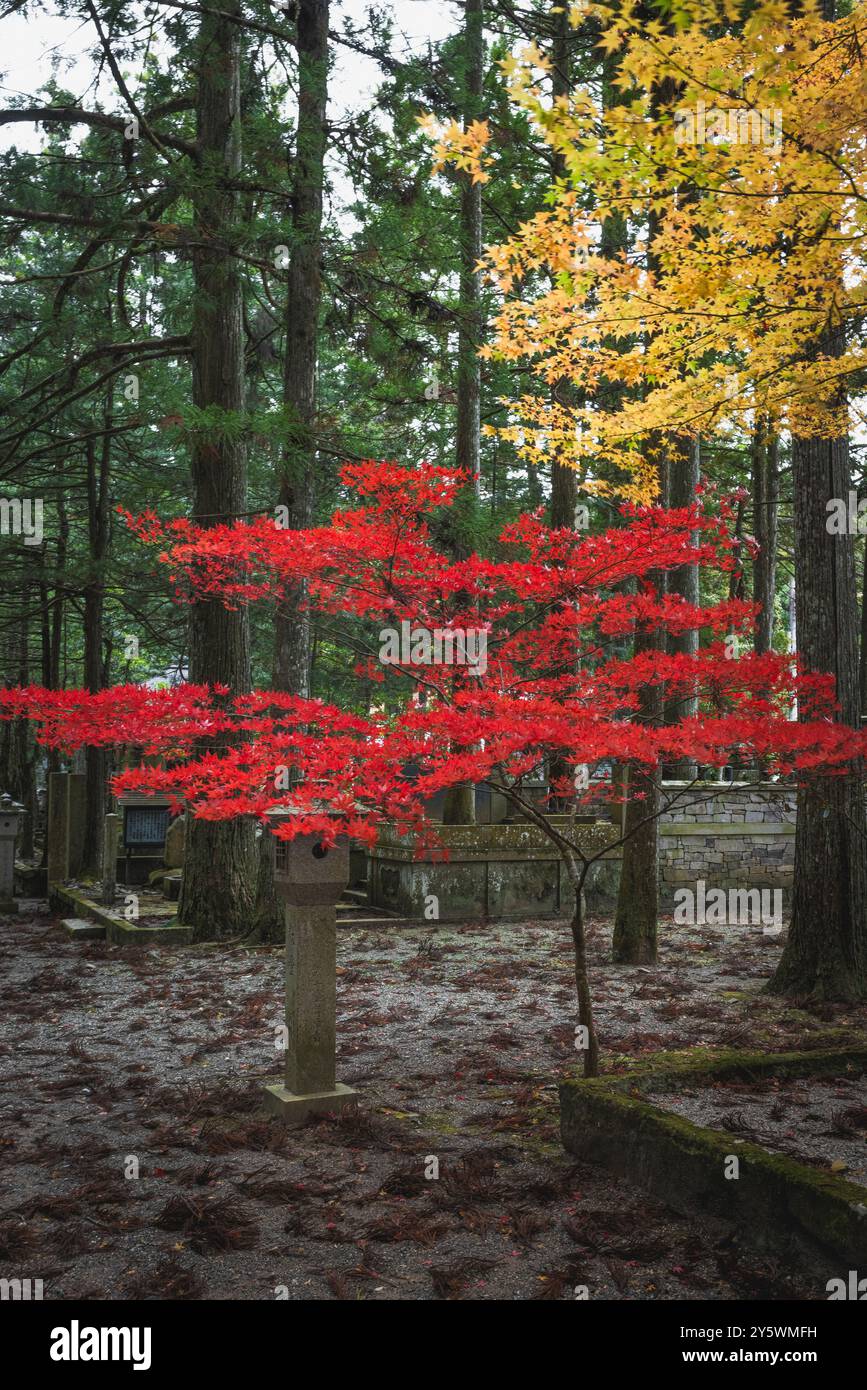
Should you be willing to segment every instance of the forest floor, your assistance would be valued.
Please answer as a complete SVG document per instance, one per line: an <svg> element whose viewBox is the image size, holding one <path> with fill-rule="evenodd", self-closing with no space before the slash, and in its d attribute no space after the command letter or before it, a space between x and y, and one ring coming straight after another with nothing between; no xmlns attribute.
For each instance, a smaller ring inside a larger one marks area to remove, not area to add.
<svg viewBox="0 0 867 1390"><path fill-rule="evenodd" d="M571 1299L584 1287L590 1299L826 1299L824 1272L791 1268L739 1245L731 1231L671 1212L639 1189L571 1158L559 1145L556 1081L578 1067L570 935L566 924L546 923L340 931L338 1079L360 1090L360 1105L289 1131L259 1109L260 1085L280 1071L275 1043L282 1018L282 955L277 949L109 947L65 938L43 904L29 903L19 917L0 919L3 1032L0 1054L0 1276L42 1278L48 1299ZM865 1043L867 1010L827 1006L817 1016L760 992L781 950L781 940L745 927L678 926L663 922L658 966L625 968L609 964L610 924L596 923L589 950L604 1063L622 1071L638 1056L700 1044L777 1051Z"/></svg>

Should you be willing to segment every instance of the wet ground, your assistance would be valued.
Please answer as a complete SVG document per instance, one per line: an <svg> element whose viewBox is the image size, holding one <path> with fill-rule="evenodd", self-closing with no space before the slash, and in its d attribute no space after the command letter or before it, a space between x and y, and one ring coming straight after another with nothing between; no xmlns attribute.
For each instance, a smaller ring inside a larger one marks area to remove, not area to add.
<svg viewBox="0 0 867 1390"><path fill-rule="evenodd" d="M727 1082L674 1095L654 1095L655 1103L700 1125L725 1131L828 1172L838 1174L852 1182L867 1185L867 1075L787 1079L771 1078L747 1082Z"/></svg>
<svg viewBox="0 0 867 1390"><path fill-rule="evenodd" d="M558 923L340 931L338 1078L361 1092L359 1106L290 1131L259 1109L260 1084L280 1070L276 1045L282 1010L282 957L276 950L108 946L66 939L41 903L16 918L0 919L3 1018L0 1057L0 1277L43 1278L46 1298L573 1299L827 1298L823 1277L740 1247L732 1232L674 1214L633 1187L574 1160L559 1147L555 1082L578 1066L569 927ZM867 1010L828 1007L812 1015L759 992L781 949L781 940L744 927L688 927L663 923L659 966L625 968L609 964L610 926L597 922L589 949L605 1067L624 1071L636 1057L698 1044L784 1050L861 1042L867 1034Z"/></svg>

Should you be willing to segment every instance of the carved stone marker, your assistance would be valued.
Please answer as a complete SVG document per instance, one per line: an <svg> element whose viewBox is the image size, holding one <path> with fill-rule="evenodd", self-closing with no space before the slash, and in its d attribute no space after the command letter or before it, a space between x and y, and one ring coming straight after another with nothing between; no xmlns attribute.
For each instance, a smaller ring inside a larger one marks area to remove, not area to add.
<svg viewBox="0 0 867 1390"><path fill-rule="evenodd" d="M81 773L49 773L48 782L47 848L47 883L61 883L77 876L82 868L86 805L86 776Z"/></svg>
<svg viewBox="0 0 867 1390"><path fill-rule="evenodd" d="M186 815L180 815L170 823L165 837L164 852L163 858L165 867L172 870L182 868L184 864L185 852Z"/></svg>
<svg viewBox="0 0 867 1390"><path fill-rule="evenodd" d="M24 812L24 808L13 801L9 795L5 793L0 798L0 913L17 913L18 907L14 894L15 846L21 816Z"/></svg>
<svg viewBox="0 0 867 1390"><path fill-rule="evenodd" d="M116 891L118 837L120 825L120 816L115 813L108 813L104 819L104 830L101 898L103 905L111 907L114 903Z"/></svg>
<svg viewBox="0 0 867 1390"><path fill-rule="evenodd" d="M289 841L272 839L275 889L284 903L286 930L285 961L285 1062L284 1083L265 1086L265 1104L288 1123L300 1123L311 1113L338 1110L357 1093L335 1079L336 1012L336 906L349 879L349 838L341 835L333 846L324 847L318 834L306 834ZM294 813L290 811L270 813L271 825L277 825Z"/></svg>

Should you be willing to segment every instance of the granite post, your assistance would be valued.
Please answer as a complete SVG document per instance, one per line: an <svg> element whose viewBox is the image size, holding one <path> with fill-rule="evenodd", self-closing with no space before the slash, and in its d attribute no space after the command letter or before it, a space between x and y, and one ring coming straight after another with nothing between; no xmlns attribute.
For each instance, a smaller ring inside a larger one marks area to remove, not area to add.
<svg viewBox="0 0 867 1390"><path fill-rule="evenodd" d="M5 793L0 798L0 913L17 913L18 907L14 892L15 847L20 821L24 808L13 801L9 795Z"/></svg>
<svg viewBox="0 0 867 1390"><path fill-rule="evenodd" d="M48 883L63 882L69 877L68 813L68 773L54 772L48 774L48 792L46 834L47 876Z"/></svg>
<svg viewBox="0 0 867 1390"><path fill-rule="evenodd" d="M338 1110L357 1093L335 1080L336 1021L336 906L349 880L349 838L341 835L333 846L324 847L318 834L273 841L275 888L284 905L286 929L285 960L285 1053L283 1082L265 1086L265 1106L289 1124L301 1123L312 1113ZM285 819L291 812L270 813L272 826Z"/></svg>
<svg viewBox="0 0 867 1390"><path fill-rule="evenodd" d="M120 816L115 813L108 813L104 819L103 853L102 864L102 883L101 900L103 905L112 906L114 902L116 893L116 872L117 850Z"/></svg>
<svg viewBox="0 0 867 1390"><path fill-rule="evenodd" d="M47 844L47 883L61 883L77 876L82 868L86 806L86 778L83 773L49 773L48 784Z"/></svg>
<svg viewBox="0 0 867 1390"><path fill-rule="evenodd" d="M74 879L85 869L93 866L85 866L84 859L87 817L89 812L87 801L87 776L81 772L74 772L69 775L68 788L68 876Z"/></svg>

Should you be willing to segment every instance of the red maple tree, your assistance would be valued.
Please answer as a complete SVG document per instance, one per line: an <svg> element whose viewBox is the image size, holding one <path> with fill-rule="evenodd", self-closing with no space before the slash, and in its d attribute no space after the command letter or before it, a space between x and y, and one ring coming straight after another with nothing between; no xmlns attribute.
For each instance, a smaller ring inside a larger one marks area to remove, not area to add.
<svg viewBox="0 0 867 1390"><path fill-rule="evenodd" d="M455 558L434 539L431 521L467 481L454 470L370 462L345 466L342 480L358 494L359 506L335 513L329 525L298 532L281 528L270 519L203 528L184 520L161 522L151 515L128 521L168 568L180 602L218 598L230 605L277 598L302 581L316 610L378 624L379 643L407 622L425 653L424 633L446 634L445 650L461 651L458 634L473 632L486 660L419 663L405 648L386 666L372 644L356 668L369 679L391 682L378 709L355 711L266 689L239 695L222 688L119 686L97 693L29 687L0 691L1 717L36 719L44 744L69 751L83 745L134 744L161 761L118 774L115 790L167 793L194 816L217 821L291 805L297 813L278 834L320 833L327 843L341 832L372 842L384 820L416 836L420 854L437 852L437 834L426 807L437 791L467 782L487 783L548 836L565 862L576 900L572 921L579 1022L585 1029L584 1073L595 1076L599 1061L586 959L583 889L592 865L625 836L589 848L577 821L549 817L527 790L527 781L543 762L587 769L626 763L661 781L663 766L687 759L703 770L760 760L766 775L853 774L867 737L835 721L833 678L802 671L794 657L775 653L734 655L733 633L749 647L755 605L732 599L695 606L660 586L658 577L687 564L720 574L739 568L739 544L730 537L730 503L707 493L686 509L624 506L620 523L598 534L549 529L538 515L525 515L502 530L494 557ZM628 657L621 652L638 631L675 633L699 629L703 640L696 654L647 651ZM679 698L699 712L657 727L638 719L640 690L648 685L664 685L668 710ZM576 812L596 804L611 785L582 776L568 789ZM693 783L668 795L663 807L689 796ZM793 698L799 702L799 721L790 718Z"/></svg>

